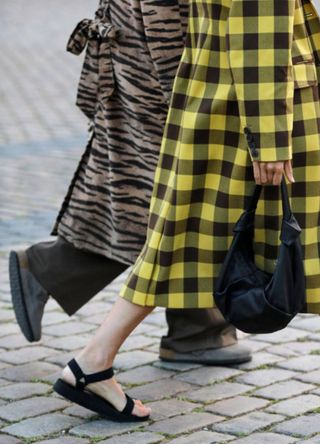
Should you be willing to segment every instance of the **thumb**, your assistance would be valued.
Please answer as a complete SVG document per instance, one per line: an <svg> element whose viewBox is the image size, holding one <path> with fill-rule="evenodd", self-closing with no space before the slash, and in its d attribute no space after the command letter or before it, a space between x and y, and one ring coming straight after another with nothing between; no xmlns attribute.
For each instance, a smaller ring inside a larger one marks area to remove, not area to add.
<svg viewBox="0 0 320 444"><path fill-rule="evenodd" d="M295 182L295 180L293 176L293 173L292 164L291 160L286 160L285 163L284 168L285 166L285 171L286 175L290 182Z"/></svg>

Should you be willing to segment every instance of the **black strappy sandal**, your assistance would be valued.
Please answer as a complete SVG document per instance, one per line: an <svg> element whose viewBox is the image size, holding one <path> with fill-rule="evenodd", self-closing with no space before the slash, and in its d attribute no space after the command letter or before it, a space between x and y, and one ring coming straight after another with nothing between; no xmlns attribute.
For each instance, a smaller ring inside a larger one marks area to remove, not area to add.
<svg viewBox="0 0 320 444"><path fill-rule="evenodd" d="M85 375L74 358L68 364L69 367L76 379L76 385L75 387L69 384L60 378L54 384L53 389L59 394L65 398L77 404L95 412L114 421L121 422L129 422L144 421L149 419L149 415L141 417L132 414L134 406L134 400L126 394L127 402L124 408L120 413L112 404L100 396L85 389L88 384L112 378L114 373L112 368L99 372Z"/></svg>

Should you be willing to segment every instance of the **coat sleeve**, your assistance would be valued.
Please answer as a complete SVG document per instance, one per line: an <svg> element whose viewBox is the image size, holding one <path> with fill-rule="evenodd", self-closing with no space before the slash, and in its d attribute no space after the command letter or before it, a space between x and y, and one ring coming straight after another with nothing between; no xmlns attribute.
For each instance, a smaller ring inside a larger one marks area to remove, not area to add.
<svg viewBox="0 0 320 444"><path fill-rule="evenodd" d="M292 159L293 96L294 90L293 72L291 52L293 35L293 26L295 6L295 0L232 0L227 22L226 35L226 48L232 79L234 83L240 115L241 128L245 135L251 159L266 162Z"/></svg>

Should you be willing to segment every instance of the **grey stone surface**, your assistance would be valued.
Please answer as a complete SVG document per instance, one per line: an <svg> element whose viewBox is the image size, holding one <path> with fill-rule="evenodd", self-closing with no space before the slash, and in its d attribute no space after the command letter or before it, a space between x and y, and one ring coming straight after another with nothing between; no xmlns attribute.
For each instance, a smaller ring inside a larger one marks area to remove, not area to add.
<svg viewBox="0 0 320 444"><path fill-rule="evenodd" d="M20 422L4 427L1 431L16 436L26 438L31 438L42 437L46 435L64 430L74 426L82 421L81 419L64 415L59 413L55 413L51 414L43 415L37 417L26 419Z"/></svg>
<svg viewBox="0 0 320 444"><path fill-rule="evenodd" d="M118 423L107 420L102 419L98 419L90 422L87 422L72 428L70 431L71 434L75 435L91 437L98 438L107 438L116 435L122 434L139 428L142 425L138 423Z"/></svg>
<svg viewBox="0 0 320 444"><path fill-rule="evenodd" d="M164 399L166 400L150 402L149 401L148 405L152 410L152 419L156 421L190 412L196 408L200 408L203 406L198 403L189 402L176 399Z"/></svg>
<svg viewBox="0 0 320 444"><path fill-rule="evenodd" d="M315 388L315 386L310 384L303 383L295 380L288 380L290 381L285 381L273 384L258 390L254 392L254 395L271 399L278 400L287 398L295 396L302 393L308 392Z"/></svg>
<svg viewBox="0 0 320 444"><path fill-rule="evenodd" d="M274 431L285 434L292 435L299 437L309 437L316 433L320 433L320 414L311 414L307 415L303 415L283 422L274 427Z"/></svg>
<svg viewBox="0 0 320 444"><path fill-rule="evenodd" d="M0 432L0 444L21 444L21 440L18 439L14 437L8 435L2 434Z"/></svg>
<svg viewBox="0 0 320 444"><path fill-rule="evenodd" d="M108 440L99 441L99 444L138 444L136 443L143 444L154 444L163 441L163 436L155 433L149 432L135 432L123 435L122 435L107 439Z"/></svg>
<svg viewBox="0 0 320 444"><path fill-rule="evenodd" d="M120 383L129 384L142 384L150 382L153 382L158 380L167 378L176 374L172 371L169 371L162 369L149 365L144 366L140 367L138 372L134 369L118 373L117 378Z"/></svg>
<svg viewBox="0 0 320 444"><path fill-rule="evenodd" d="M47 440L37 441L37 444L89 444L89 442L87 439L72 437L58 437L60 438L49 439Z"/></svg>
<svg viewBox="0 0 320 444"><path fill-rule="evenodd" d="M286 360L288 361L283 361L277 364L280 367L285 368L291 370L306 372L315 370L320 368L320 356L316 355L308 355L307 357L305 356L297 357Z"/></svg>
<svg viewBox="0 0 320 444"><path fill-rule="evenodd" d="M56 351L40 346L35 346L33 347L25 347L18 350L6 351L0 354L0 360L6 362L10 364L23 364L28 363L32 361L38 361L45 357L47 357L55 354Z"/></svg>
<svg viewBox="0 0 320 444"><path fill-rule="evenodd" d="M215 415L208 413L190 413L188 414L182 415L156 422L153 424L147 427L147 430L154 432L161 432L167 435L175 435L183 433L187 433L215 423L223 420L223 417Z"/></svg>
<svg viewBox="0 0 320 444"><path fill-rule="evenodd" d="M254 433L249 436L233 441L236 444L271 444L269 443L276 444L288 444L292 443L297 442L297 438L277 434L273 433Z"/></svg>
<svg viewBox="0 0 320 444"><path fill-rule="evenodd" d="M219 433L210 431L199 431L191 434L179 437L168 442L171 444L204 444L225 443L234 440L234 436Z"/></svg>
<svg viewBox="0 0 320 444"><path fill-rule="evenodd" d="M231 377L238 376L236 375L242 374L242 371L231 368L225 367L212 367L208 366L204 367L180 374L175 378L192 384L203 386L209 385L214 383L218 381L225 380Z"/></svg>
<svg viewBox="0 0 320 444"><path fill-rule="evenodd" d="M158 360L158 355L154 353L143 351L131 351L129 352L123 352L118 354L114 362L114 367L117 369L130 369L144 364L148 364Z"/></svg>
<svg viewBox="0 0 320 444"><path fill-rule="evenodd" d="M40 383L32 383L26 382L24 383L18 383L10 384L0 387L0 398L11 400L16 400L25 398L36 395L42 395L47 393L52 388L46 384Z"/></svg>
<svg viewBox="0 0 320 444"><path fill-rule="evenodd" d="M22 419L58 410L64 408L69 405L69 403L61 399L45 397L39 397L30 398L13 402L6 405L0 407L0 418L1 418L7 421L18 421Z"/></svg>
<svg viewBox="0 0 320 444"><path fill-rule="evenodd" d="M239 376L235 379L241 383L250 384L256 386L266 386L273 383L280 381L287 380L295 376L297 374L293 372L288 370L272 368L274 369L265 369L255 370Z"/></svg>
<svg viewBox="0 0 320 444"><path fill-rule="evenodd" d="M290 399L273 404L264 410L271 413L276 413L288 416L295 416L303 414L316 409L320 409L320 397L310 394L298 396Z"/></svg>
<svg viewBox="0 0 320 444"><path fill-rule="evenodd" d="M197 390L193 390L185 394L185 396L187 399L199 402L209 403L218 400L228 398L251 391L253 387L246 385L237 383L223 382L209 387L203 388Z"/></svg>
<svg viewBox="0 0 320 444"><path fill-rule="evenodd" d="M179 393L184 392L191 389L192 385L182 382L169 379L170 380L162 380L150 383L128 390L127 392L131 397L136 398L147 401L159 400L169 396L173 396Z"/></svg>
<svg viewBox="0 0 320 444"><path fill-rule="evenodd" d="M251 396L236 396L231 398L220 401L218 401L211 405L205 407L206 411L214 413L232 417L247 413L251 411L257 410L261 409L269 404L270 401Z"/></svg>
<svg viewBox="0 0 320 444"><path fill-rule="evenodd" d="M40 361L7 368L0 371L0 377L12 381L23 381L27 382L32 381L35 379L42 379L61 370L58 366L48 363Z"/></svg>
<svg viewBox="0 0 320 444"><path fill-rule="evenodd" d="M225 433L236 434L234 435L243 434L248 434L264 428L278 422L282 421L285 418L281 415L271 414L263 412L254 412L247 414L240 417L231 419L220 424L216 424L214 427L214 430Z"/></svg>

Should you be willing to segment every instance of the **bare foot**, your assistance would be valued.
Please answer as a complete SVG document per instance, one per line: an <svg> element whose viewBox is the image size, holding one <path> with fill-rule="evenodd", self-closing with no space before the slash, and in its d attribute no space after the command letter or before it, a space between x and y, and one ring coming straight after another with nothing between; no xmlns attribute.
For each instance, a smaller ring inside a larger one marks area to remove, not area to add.
<svg viewBox="0 0 320 444"><path fill-rule="evenodd" d="M110 379L86 385L86 389L100 396L109 402L119 411L123 410L127 401L126 397L120 385L116 380L114 376ZM152 410L148 407L144 406L140 400L134 400L134 408L131 414L141 417L149 415ZM76 380L68 365L62 370L62 379L74 387L76 384ZM88 364L84 362L83 357L82 359L76 358L76 360L85 374L94 373L103 369L91 369Z"/></svg>

